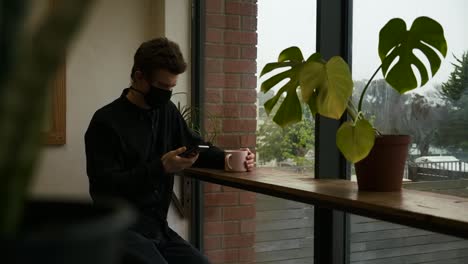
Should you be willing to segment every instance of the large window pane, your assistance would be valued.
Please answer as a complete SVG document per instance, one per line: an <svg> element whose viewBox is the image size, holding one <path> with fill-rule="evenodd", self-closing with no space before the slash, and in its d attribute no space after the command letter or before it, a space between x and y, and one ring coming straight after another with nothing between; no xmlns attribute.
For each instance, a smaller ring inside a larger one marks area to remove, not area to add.
<svg viewBox="0 0 468 264"><path fill-rule="evenodd" d="M257 263L313 263L313 206L262 195L257 195L256 209L257 207L255 250ZM306 58L315 51L315 21L316 5L315 1L303 0L290 1L287 5L281 0L259 0L258 5L258 44L257 73L261 72L266 63L276 61L280 52L284 49L291 46L298 46ZM258 96L257 150L258 160L258 166L277 166L288 170L292 170L313 176L314 144L314 121L310 112L306 115L303 121L285 129L283 129L271 121L275 111L268 117L264 109L263 104L272 97L272 92L265 94L260 91L260 79L257 84ZM264 80L278 72L278 70L262 78Z"/></svg>
<svg viewBox="0 0 468 264"><path fill-rule="evenodd" d="M384 133L411 134L412 142L405 172L405 188L444 193L453 195L468 196L466 179L468 174L468 35L465 29L468 19L465 13L468 8L468 2L462 0L440 1L428 0L408 1L402 0L388 1L354 0L353 27L353 77L357 93L353 94L356 101L364 85L378 66L380 61L377 53L379 29L389 20L394 17L402 17L409 26L417 16L428 16L440 22L444 29L449 48L447 55L435 77L423 87L401 96L388 86L379 72L368 90L363 106L364 113L373 120L375 126ZM351 263L467 263L467 254L468 244L466 240L352 215L351 220ZM355 180L354 169L351 180Z"/></svg>
<svg viewBox="0 0 468 264"><path fill-rule="evenodd" d="M363 109L367 116L371 118L378 129L384 133L399 133L412 135L412 143L405 177L413 182L427 181L458 180L467 176L468 170L468 108L467 104L468 96L468 35L465 31L464 26L468 21L464 12L468 7L466 1L456 0L443 2L439 1L379 1L362 0L354 2L353 41L353 76L356 88L354 98L356 102L362 89L379 64L377 48L379 30L388 20L394 17L402 17L410 25L415 18L423 15L431 17L440 22L443 26L449 47L447 57L443 62L438 73L424 86L401 96L392 89L383 81L381 73L377 75L366 94Z"/></svg>
<svg viewBox="0 0 468 264"><path fill-rule="evenodd" d="M263 195L256 194L256 230L255 247L256 263L313 263L313 206ZM316 10L316 1L304 0L298 0L288 1L287 5L283 0L258 0L258 42L257 71L258 75L266 63L276 61L280 52L289 46L298 46L302 51L305 58L315 52ZM265 94L260 91L260 82L282 70L267 75L257 82L258 99L257 140L257 166L270 167L280 167L285 170L290 170L306 174L313 178L314 166L314 130L315 126L313 118L307 108L303 108L305 113L303 121L285 129L281 128L272 121L276 108L268 117L264 109L263 104L272 97L272 92ZM277 92L277 88L272 88Z"/></svg>
<svg viewBox="0 0 468 264"><path fill-rule="evenodd" d="M267 63L276 61L281 51L288 47L293 46L299 47L306 58L315 52L316 32L316 5L315 1L301 0L290 1L286 6L282 0L259 0L258 5L258 44L257 73L260 73L262 69ZM272 121L276 108L268 117L263 104L274 95L272 90L266 94L260 91L260 81L265 81L269 77L285 70L281 68L259 79L257 83L258 99L258 126L257 151L259 166L272 166L287 167L301 172L313 173L314 147L314 120L307 107L302 108L305 113L303 121L284 130ZM272 89L276 92L284 81Z"/></svg>
<svg viewBox="0 0 468 264"><path fill-rule="evenodd" d="M355 215L350 215L351 234L350 239L350 264L414 264L464 264L468 263L468 241L451 236L431 232L378 220Z"/></svg>

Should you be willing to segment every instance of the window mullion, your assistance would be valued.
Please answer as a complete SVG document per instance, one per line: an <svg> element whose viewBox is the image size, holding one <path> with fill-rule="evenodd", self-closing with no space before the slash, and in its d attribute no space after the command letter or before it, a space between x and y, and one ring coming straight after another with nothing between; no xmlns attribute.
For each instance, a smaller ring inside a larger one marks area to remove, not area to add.
<svg viewBox="0 0 468 264"><path fill-rule="evenodd" d="M333 56L340 55L350 64L351 60L351 24L352 0L317 0L317 51L321 53L324 58L328 59ZM315 220L314 263L324 263L343 264L349 262L349 243L347 238L349 237L348 218L345 213L322 207L315 207ZM336 132L340 124L346 120L346 115L340 120L333 120L316 115L316 132L315 178L327 178L348 178L349 172L349 166L337 148L335 142Z"/></svg>

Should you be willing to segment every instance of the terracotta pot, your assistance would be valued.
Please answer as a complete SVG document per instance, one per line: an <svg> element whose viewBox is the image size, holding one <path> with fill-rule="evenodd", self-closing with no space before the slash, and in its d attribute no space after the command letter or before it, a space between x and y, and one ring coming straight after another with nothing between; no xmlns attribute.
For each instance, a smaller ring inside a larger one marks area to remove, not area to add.
<svg viewBox="0 0 468 264"><path fill-rule="evenodd" d="M375 144L369 155L364 159L356 163L355 166L357 177L359 191L379 191L383 192L400 191L402 187L402 182L406 160L408 153L408 148L410 141L410 136L406 135L384 135L376 138Z"/></svg>

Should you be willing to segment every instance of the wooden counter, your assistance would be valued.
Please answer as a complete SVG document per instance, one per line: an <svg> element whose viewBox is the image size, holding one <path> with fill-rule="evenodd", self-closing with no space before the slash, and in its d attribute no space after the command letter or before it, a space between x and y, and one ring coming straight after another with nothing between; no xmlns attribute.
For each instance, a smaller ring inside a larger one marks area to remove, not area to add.
<svg viewBox="0 0 468 264"><path fill-rule="evenodd" d="M272 168L256 168L253 172L237 173L228 173L220 170L192 168L184 171L184 175L204 181L228 186L287 199L370 217L432 231L468 238L468 199L459 197L405 189L400 192L359 192L356 183L345 180L313 179L309 176Z"/></svg>

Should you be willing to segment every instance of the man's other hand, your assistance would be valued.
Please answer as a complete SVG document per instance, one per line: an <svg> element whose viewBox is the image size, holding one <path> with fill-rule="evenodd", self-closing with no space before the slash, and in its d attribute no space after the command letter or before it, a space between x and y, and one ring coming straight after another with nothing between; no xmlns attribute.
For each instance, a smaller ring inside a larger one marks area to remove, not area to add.
<svg viewBox="0 0 468 264"><path fill-rule="evenodd" d="M167 153L163 155L161 159L164 169L166 173L174 173L182 171L184 169L191 167L196 160L197 160L199 155L197 153L195 156L186 158L177 156L185 151L186 151L186 147L182 147L177 149L176 149Z"/></svg>
<svg viewBox="0 0 468 264"><path fill-rule="evenodd" d="M255 165L255 154L252 152L251 152L249 148L242 148L242 150L247 150L248 152L248 156L246 157L245 166L247 170L248 171L252 171Z"/></svg>

